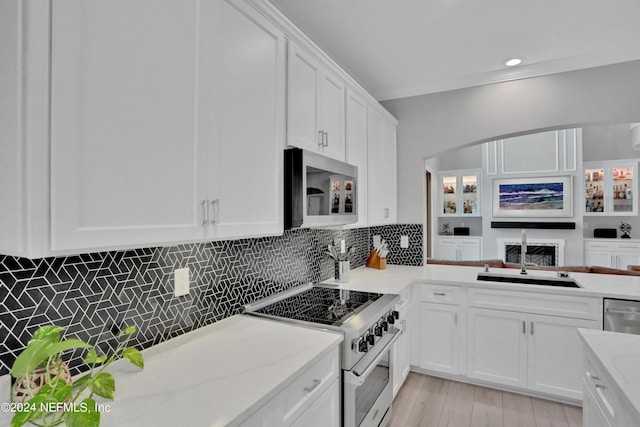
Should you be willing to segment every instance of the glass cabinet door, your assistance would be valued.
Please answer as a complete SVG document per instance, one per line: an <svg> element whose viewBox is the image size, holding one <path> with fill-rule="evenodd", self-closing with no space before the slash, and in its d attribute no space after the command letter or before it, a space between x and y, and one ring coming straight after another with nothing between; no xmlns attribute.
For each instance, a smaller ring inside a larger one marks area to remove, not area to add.
<svg viewBox="0 0 640 427"><path fill-rule="evenodd" d="M612 175L611 186L612 201L612 212L618 213L625 212L632 212L633 208L633 196L632 192L633 184L633 169L630 167L614 167L611 169Z"/></svg>
<svg viewBox="0 0 640 427"><path fill-rule="evenodd" d="M605 183L605 170L601 168L596 168L594 169L585 169L585 187L586 191L585 198L586 198L585 205L585 212L596 214L605 212L605 203L604 199Z"/></svg>
<svg viewBox="0 0 640 427"><path fill-rule="evenodd" d="M442 214L454 214L458 213L457 208L457 176L442 176L443 206Z"/></svg>
<svg viewBox="0 0 640 427"><path fill-rule="evenodd" d="M476 214L478 211L478 198L477 192L478 176L474 175L472 176L462 176L463 207L463 214Z"/></svg>

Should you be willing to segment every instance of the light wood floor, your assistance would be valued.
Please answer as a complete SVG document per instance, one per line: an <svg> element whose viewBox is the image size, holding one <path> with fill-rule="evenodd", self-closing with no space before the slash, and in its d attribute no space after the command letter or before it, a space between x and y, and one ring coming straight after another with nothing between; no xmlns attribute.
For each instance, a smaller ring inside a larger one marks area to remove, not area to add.
<svg viewBox="0 0 640 427"><path fill-rule="evenodd" d="M411 372L394 400L392 410L391 427L427 426L468 427L582 427L582 411L580 407L520 395L468 384L432 377Z"/></svg>

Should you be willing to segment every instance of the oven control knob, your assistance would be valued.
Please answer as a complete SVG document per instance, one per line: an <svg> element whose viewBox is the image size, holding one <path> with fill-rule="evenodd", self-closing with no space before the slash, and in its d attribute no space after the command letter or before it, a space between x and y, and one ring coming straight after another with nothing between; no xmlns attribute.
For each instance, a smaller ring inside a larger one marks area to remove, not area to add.
<svg viewBox="0 0 640 427"><path fill-rule="evenodd" d="M397 320L399 319L399 312L395 310L393 311L392 312L393 317Z"/></svg>
<svg viewBox="0 0 640 427"><path fill-rule="evenodd" d="M358 342L358 349L359 351L364 353L368 351L368 344L366 340L362 339Z"/></svg>
<svg viewBox="0 0 640 427"><path fill-rule="evenodd" d="M376 324L374 328L374 332L375 336L381 337L383 334L383 328L381 324L379 323L377 324Z"/></svg>
<svg viewBox="0 0 640 427"><path fill-rule="evenodd" d="M381 326L383 331L386 332L388 331L388 322L386 320L382 320L380 323L380 327Z"/></svg>
<svg viewBox="0 0 640 427"><path fill-rule="evenodd" d="M395 322L395 318L393 314L391 313L387 315L387 322L390 324L394 324Z"/></svg>
<svg viewBox="0 0 640 427"><path fill-rule="evenodd" d="M373 346L375 343L375 335L373 334L367 334L366 336L366 340L369 345Z"/></svg>

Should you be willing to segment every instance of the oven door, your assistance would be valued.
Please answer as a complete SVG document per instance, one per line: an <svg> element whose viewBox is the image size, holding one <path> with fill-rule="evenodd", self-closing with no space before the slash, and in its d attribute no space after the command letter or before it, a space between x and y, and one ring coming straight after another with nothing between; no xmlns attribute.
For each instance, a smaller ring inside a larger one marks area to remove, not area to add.
<svg viewBox="0 0 640 427"><path fill-rule="evenodd" d="M352 369L343 371L344 382L343 393L343 414L345 427L370 427L387 426L390 416L390 409L393 398L392 385L391 348L403 332L394 327L390 327L388 332L381 338L371 352L367 353Z"/></svg>

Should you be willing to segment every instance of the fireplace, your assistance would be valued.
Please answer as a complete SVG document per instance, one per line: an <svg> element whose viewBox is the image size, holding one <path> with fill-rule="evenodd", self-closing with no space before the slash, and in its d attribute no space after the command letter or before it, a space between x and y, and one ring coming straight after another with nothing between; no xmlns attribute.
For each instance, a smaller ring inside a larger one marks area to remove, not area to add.
<svg viewBox="0 0 640 427"><path fill-rule="evenodd" d="M533 263L539 266L560 266L564 265L564 249L565 243L564 239L533 239L527 238L527 245L526 262ZM498 239L498 256L506 262L519 264L521 261L521 241L514 239Z"/></svg>

